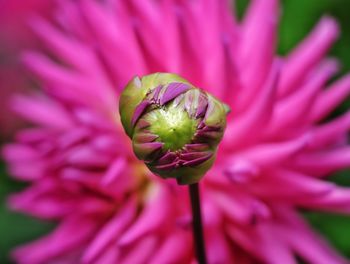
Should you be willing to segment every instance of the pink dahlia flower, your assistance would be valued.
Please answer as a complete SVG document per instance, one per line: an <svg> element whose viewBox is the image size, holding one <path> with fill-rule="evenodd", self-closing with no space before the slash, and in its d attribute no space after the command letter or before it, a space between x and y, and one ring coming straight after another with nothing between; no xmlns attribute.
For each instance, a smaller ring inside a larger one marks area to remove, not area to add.
<svg viewBox="0 0 350 264"><path fill-rule="evenodd" d="M350 149L347 144L346 136L350 123L349 113L327 122L321 122L343 100L350 90L350 75L328 85L328 81L338 70L337 60L324 57L339 33L336 22L325 16L309 36L286 57L275 56L276 32L279 11L277 0L256 0L252 2L243 22L237 22L225 1L209 0L180 1L170 0L150 1L84 0L80 1L59 1L56 11L57 21L53 24L37 18L32 24L47 49L47 53L25 52L24 61L42 83L43 92L30 97L20 96L13 101L14 110L36 125L19 132L14 143L5 147L4 152L10 172L18 179L30 182L30 188L9 198L11 208L45 219L58 221L58 226L51 234L14 250L13 257L18 263L161 263L191 263L194 259L192 237L190 227L191 216L186 189L154 177L132 154L129 141L123 133L118 114L118 97L123 86L135 75L143 75L159 71L176 73L215 95L230 105L232 112L229 117L227 130L215 164L201 182L202 201L207 251L209 263L256 263L283 264L296 263L297 256L308 263L321 264L332 264L348 262L332 250L325 240L313 232L298 212L299 208L344 213L350 213L350 190L324 180L329 174L350 165Z"/></svg>

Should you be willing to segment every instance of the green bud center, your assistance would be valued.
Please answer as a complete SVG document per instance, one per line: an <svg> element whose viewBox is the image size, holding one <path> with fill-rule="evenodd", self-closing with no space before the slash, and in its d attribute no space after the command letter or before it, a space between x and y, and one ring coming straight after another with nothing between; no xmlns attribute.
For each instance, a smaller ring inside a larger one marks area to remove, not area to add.
<svg viewBox="0 0 350 264"><path fill-rule="evenodd" d="M151 124L149 128L152 133L159 136L158 141L164 143L164 148L173 151L180 149L186 144L190 143L195 133L198 124L198 120L191 119L186 111L179 107L175 107L174 103L170 103L170 104L166 106L152 111L147 114L146 120Z"/></svg>

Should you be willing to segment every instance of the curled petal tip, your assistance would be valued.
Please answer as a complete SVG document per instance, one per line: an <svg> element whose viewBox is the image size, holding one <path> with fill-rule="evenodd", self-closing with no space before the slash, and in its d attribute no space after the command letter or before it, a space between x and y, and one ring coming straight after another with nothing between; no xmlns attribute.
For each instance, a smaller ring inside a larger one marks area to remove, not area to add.
<svg viewBox="0 0 350 264"><path fill-rule="evenodd" d="M160 104L163 105L167 103L186 91L190 88L187 84L179 83L172 83L170 84L169 84L164 93L160 99Z"/></svg>

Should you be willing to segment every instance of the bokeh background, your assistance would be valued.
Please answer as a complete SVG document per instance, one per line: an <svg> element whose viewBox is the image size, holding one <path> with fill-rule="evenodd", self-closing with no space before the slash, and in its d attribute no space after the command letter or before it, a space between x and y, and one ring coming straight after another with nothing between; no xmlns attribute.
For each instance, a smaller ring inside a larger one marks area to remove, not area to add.
<svg viewBox="0 0 350 264"><path fill-rule="evenodd" d="M13 91L24 91L28 89L35 89L35 85L30 80L23 82L23 73L19 65L19 54L21 49L41 45L34 41L25 23L31 5L36 5L36 9L47 15L50 8L49 0L0 0L0 116L0 146L9 141L18 127L23 126L16 118L6 111L7 100L3 100ZM322 15L331 15L338 20L341 30L341 36L331 51L331 56L338 58L342 65L341 73L350 72L350 18L349 14L350 6L350 0L282 0L281 19L279 31L279 38L278 53L284 55L294 47L312 28ZM8 256L10 250L17 245L33 239L49 231L54 227L54 223L39 221L30 217L10 211L6 206L6 198L8 194L22 189L24 184L13 181L7 173L5 163L0 158L0 263L10 263ZM344 255L350 258L350 216L345 216L308 211L303 214L317 230L321 233ZM338 184L350 186L350 171L346 170L329 178ZM244 13L248 0L237 0L237 11L240 16ZM349 99L333 115L338 115L350 107ZM8 6L6 2L13 2ZM12 16L11 12L17 14Z"/></svg>

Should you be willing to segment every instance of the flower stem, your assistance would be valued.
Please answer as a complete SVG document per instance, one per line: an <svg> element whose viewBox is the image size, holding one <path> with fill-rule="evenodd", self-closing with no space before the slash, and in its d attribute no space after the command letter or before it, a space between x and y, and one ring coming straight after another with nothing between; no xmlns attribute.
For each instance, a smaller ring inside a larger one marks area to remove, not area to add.
<svg viewBox="0 0 350 264"><path fill-rule="evenodd" d="M201 217L200 198L198 186L198 183L194 183L189 185L189 189L191 201L192 211L192 221L193 231L194 241L196 252L197 257L199 264L206 264L205 243L203 235L202 221Z"/></svg>

